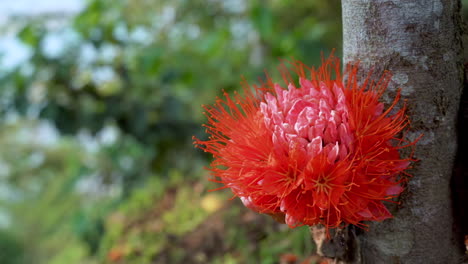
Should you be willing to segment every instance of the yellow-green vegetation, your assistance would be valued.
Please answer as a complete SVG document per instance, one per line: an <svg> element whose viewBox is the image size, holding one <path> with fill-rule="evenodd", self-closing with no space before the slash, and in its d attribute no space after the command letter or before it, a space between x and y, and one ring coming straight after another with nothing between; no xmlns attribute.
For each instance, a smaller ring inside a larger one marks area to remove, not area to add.
<svg viewBox="0 0 468 264"><path fill-rule="evenodd" d="M208 194L204 183L177 177L178 180L167 181L153 180L145 187L136 191L128 200L107 217L105 224L105 229L110 231L104 236L100 253L102 260L109 263L278 263L280 254L289 253L294 253L300 256L310 255L313 251L313 246L307 228L300 228L293 230L275 222L266 215L259 215L243 207L238 200L229 201L229 191L221 191ZM161 186L165 187L161 193Z"/></svg>

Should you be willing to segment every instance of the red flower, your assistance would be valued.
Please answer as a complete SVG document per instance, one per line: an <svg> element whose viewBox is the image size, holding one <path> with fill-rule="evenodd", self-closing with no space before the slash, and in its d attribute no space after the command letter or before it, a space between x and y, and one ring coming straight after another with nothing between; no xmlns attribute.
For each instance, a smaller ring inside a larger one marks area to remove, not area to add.
<svg viewBox="0 0 468 264"><path fill-rule="evenodd" d="M205 107L208 122L205 126L210 136L206 141L195 139L197 146L214 156L210 169L216 179L234 192L246 206L256 211L282 217L290 227L321 224L330 229L345 224L365 226L361 221L372 220L380 221L392 216L382 202L391 200L402 192L402 183L406 178L401 176L410 164L411 158L401 158L398 150L413 145L414 141L406 144L402 138L397 136L409 124L403 109L394 109L400 97L398 92L392 104L385 111L383 103L379 102L391 78L387 72L378 83L371 82L368 78L359 85L357 65L347 67L347 82L342 81L339 60L332 56L317 70L309 68L300 62L291 63L300 79L298 88L287 71L282 70L287 89L270 80L260 86L254 85L253 89L244 82L244 96L237 94L232 97L225 93L225 99L218 98L214 106ZM337 78L332 80L333 73Z"/></svg>

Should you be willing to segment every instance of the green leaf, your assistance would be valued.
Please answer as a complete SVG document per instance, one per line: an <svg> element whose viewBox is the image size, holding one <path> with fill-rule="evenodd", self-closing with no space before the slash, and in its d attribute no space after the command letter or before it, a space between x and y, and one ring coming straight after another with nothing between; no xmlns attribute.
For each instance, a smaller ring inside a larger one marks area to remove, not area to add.
<svg viewBox="0 0 468 264"><path fill-rule="evenodd" d="M252 8L252 14L251 12L252 20L252 21L256 29L259 33L263 40L264 39L269 39L272 37L273 33L273 14L271 8L263 4L259 4Z"/></svg>
<svg viewBox="0 0 468 264"><path fill-rule="evenodd" d="M29 24L22 28L18 34L18 36L22 42L32 47L37 47L42 38L44 33L43 30L42 30L33 24Z"/></svg>

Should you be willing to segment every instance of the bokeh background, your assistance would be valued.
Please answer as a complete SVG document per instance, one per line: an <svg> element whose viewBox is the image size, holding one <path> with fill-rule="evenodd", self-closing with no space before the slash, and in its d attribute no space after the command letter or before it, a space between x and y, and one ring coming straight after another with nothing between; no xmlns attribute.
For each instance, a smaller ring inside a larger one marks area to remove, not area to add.
<svg viewBox="0 0 468 264"><path fill-rule="evenodd" d="M315 1L275 0L17 0L0 2L0 264L125 263L280 263L292 258L303 260L313 254L313 244L307 228L290 229L275 222L267 216L254 213L244 208L229 190L207 192L220 186L208 181L209 176L203 167L208 165L211 157L192 146L192 135L204 139L202 104L211 104L223 89L229 92L240 89L241 75L252 82L264 77L264 69L276 76L275 69L281 59L297 58L310 65L319 63L321 51L328 55L334 47L338 56L341 52L341 13L339 0Z"/></svg>

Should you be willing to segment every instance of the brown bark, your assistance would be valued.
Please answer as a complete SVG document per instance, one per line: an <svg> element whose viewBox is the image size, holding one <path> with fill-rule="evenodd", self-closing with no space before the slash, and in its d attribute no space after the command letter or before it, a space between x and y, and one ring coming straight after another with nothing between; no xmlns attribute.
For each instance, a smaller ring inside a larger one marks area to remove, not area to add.
<svg viewBox="0 0 468 264"><path fill-rule="evenodd" d="M463 83L463 70L459 0L342 0L343 26L343 45L344 62L360 61L364 73L372 68L375 74L381 74L383 70L390 70L393 74L392 84L388 91L393 96L397 88L401 88L403 97L407 99L408 111L412 124L407 136L411 141L423 132L424 136L418 143L414 157L420 160L412 171L413 177L401 199L401 206L394 209L394 218L383 222L370 224L370 231L359 234L354 262L363 263L459 263L463 242L456 239L453 229L450 182L457 145L456 138L456 120Z"/></svg>

